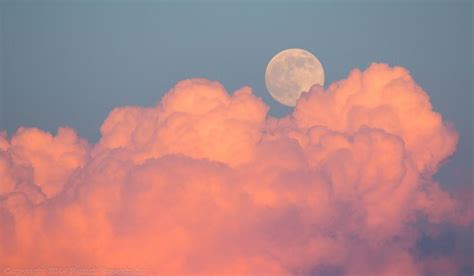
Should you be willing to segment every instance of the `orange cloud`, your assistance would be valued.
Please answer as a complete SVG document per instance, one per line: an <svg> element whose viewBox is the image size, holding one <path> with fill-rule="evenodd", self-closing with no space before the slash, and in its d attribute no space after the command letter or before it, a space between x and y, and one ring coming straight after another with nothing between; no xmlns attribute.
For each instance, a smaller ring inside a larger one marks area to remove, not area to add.
<svg viewBox="0 0 474 276"><path fill-rule="evenodd" d="M299 100L293 113L280 119L267 116L268 107L246 86L229 95L219 83L201 79L182 80L153 108L130 106L113 109L101 127L101 138L95 146L80 138L70 128L61 128L55 136L37 129L20 128L11 138L0 134L0 267L20 268L31 267L79 267L140 268L151 274L203 274L272 275L342 273L349 275L373 274L382 275L418 275L440 266L447 271L456 271L455 262L447 258L421 260L412 253L420 234L415 224L421 216L433 224L448 223L465 226L473 223L472 210L463 211L461 204L430 179L441 163L455 151L459 134L433 110L428 96L413 80L405 69L374 63L365 71L354 70L347 79L334 83L326 90L316 85Z"/></svg>

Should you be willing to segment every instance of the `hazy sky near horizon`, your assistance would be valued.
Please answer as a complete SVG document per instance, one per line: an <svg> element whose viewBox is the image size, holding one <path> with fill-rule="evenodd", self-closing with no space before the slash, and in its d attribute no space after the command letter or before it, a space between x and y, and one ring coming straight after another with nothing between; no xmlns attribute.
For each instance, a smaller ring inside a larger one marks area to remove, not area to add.
<svg viewBox="0 0 474 276"><path fill-rule="evenodd" d="M195 77L201 77L219 81L230 92L248 84L270 107L270 116L283 116L291 110L272 99L266 91L264 80L265 66L274 54L286 48L304 48L315 54L323 64L326 76L326 85L343 78L354 68L366 69L373 61L406 67L417 83L430 95L433 106L446 119L453 122L460 134L458 152L442 173L472 183L472 145L473 39L472 20L473 6L470 1L402 3L299 3L207 3L203 4L160 2L99 2L71 2L67 4L56 2L18 2L8 1L1 4L1 19L0 52L1 66L0 129L5 129L11 134L20 126L38 127L53 132L60 126L67 125L76 129L80 135L94 142L99 138L99 127L113 107L127 105L153 106L178 80Z"/></svg>

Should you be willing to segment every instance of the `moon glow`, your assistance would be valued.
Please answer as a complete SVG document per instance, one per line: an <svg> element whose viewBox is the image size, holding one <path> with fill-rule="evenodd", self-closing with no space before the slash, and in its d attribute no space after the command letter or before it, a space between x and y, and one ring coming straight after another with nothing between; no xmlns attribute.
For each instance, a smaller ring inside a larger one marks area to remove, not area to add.
<svg viewBox="0 0 474 276"><path fill-rule="evenodd" d="M280 52L271 59L266 68L265 75L265 83L268 90L274 99L283 104L289 106L295 106L297 101L302 93L308 91L313 85L317 84L322 86L324 83L324 71L321 63L314 55L307 51L302 49L288 49Z"/></svg>

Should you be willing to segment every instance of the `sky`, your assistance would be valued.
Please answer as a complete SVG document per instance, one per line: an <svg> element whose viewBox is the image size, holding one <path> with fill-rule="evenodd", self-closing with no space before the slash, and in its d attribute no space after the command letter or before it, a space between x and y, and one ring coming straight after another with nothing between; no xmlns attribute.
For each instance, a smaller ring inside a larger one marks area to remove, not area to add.
<svg viewBox="0 0 474 276"><path fill-rule="evenodd" d="M344 2L335 4L306 2L296 3L206 3L194 4L190 2L95 3L81 2L64 4L52 2L45 4L19 1L3 3L1 24L2 90L2 126L12 133L20 126L35 126L53 132L61 125L73 126L83 136L95 141L99 136L99 126L112 107L137 104L151 106L178 81L190 77L202 77L221 82L230 91L247 84L270 105L270 115L281 116L292 110L283 106L269 96L264 83L264 70L271 57L285 48L304 48L315 54L324 66L327 84L343 78L354 68L365 68L374 61L407 68L422 88L429 92L435 110L454 123L461 134L459 150L453 161L464 169L472 168L473 141L472 116L472 59L472 5L467 1L401 3L387 2L378 4L373 2L351 3ZM226 65L232 70L221 70Z"/></svg>
<svg viewBox="0 0 474 276"><path fill-rule="evenodd" d="M358 77L350 74L353 69L368 70L364 76L370 82L400 74L381 67L370 67L373 62L404 67L416 83L424 90L434 111L442 115L444 122L437 133L446 139L438 143L435 136L403 136L402 140L412 152L419 175L424 175L422 168L434 173L433 177L447 191L467 191L472 196L473 173L473 52L473 5L471 1L358 2L298 1L258 2L254 3L234 1L226 3L209 2L127 1L110 2L90 1L5 1L0 4L0 129L6 129L8 145L27 143L29 135L40 135L26 131L15 133L20 127L34 127L58 136L57 144L72 138L76 157L61 171L55 171L51 186L42 188L47 197L56 196L66 178L76 168L88 164L84 156L97 156L112 149L123 140L112 127L128 115L138 125L134 113L142 114L145 121L156 116L150 111L160 102L164 107L159 116L168 116L169 110L189 110L179 104L180 91L221 91L212 83L192 81L174 87L180 81L193 78L203 78L220 83L229 93L248 85L256 98L261 98L271 117L280 118L290 115L296 117L296 129L307 128L311 122L325 124L333 131L347 130L334 121L326 121L316 116L326 108L314 99L325 100L317 93L295 109L281 105L270 96L265 87L264 74L267 63L276 53L288 48L303 48L317 56L325 69L325 88L343 95L344 88L331 90L329 85L340 80L354 81ZM169 145L168 152L194 157L204 157L226 163L232 168L253 159L237 160L229 159L219 151L187 151ZM266 108L246 98L246 89L240 95L221 101L238 102L241 96L259 114ZM427 161L416 154L431 155L409 144L425 140L435 161ZM419 242L421 248L437 250L443 239L433 240L425 235ZM427 121L436 120L423 106L422 113L405 114L404 120L421 120L427 111ZM62 126L70 127L90 145L83 147L78 138L67 130L57 131ZM265 259L252 260L266 269L279 269ZM305 266L290 260L284 264L296 270ZM162 164L151 164L158 168L185 161L169 160ZM265 123L268 128L290 124L284 120L277 123ZM457 235L459 228L446 228L445 235ZM141 106L136 111L115 109L122 106ZM152 155L168 151L154 144ZM48 172L39 176L38 184L49 179ZM455 139L451 125L459 135L459 141L454 151ZM249 121L261 122L265 115L256 115ZM201 165L192 163L188 169L193 173ZM121 145L135 149L140 143ZM140 168L137 178L150 168ZM146 157L133 155L134 162ZM209 102L203 102L200 108L206 109ZM316 114L307 118L308 109ZM196 111L188 111L197 116L203 115ZM251 210L264 211L244 205ZM237 152L245 148L231 148ZM341 269L331 265L329 269ZM354 267L364 267L358 263ZM94 148L91 154L88 147Z"/></svg>

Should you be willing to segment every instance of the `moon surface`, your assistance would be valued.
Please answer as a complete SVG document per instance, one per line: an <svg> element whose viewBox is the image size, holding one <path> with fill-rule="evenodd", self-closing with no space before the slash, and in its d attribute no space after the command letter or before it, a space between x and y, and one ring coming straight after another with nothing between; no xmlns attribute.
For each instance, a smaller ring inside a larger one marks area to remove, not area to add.
<svg viewBox="0 0 474 276"><path fill-rule="evenodd" d="M265 74L265 81L267 89L274 99L283 104L289 106L295 106L297 101L302 93L308 91L314 84L324 85L324 72L321 62L311 53L302 49L288 49L280 52L271 59L267 66Z"/></svg>

